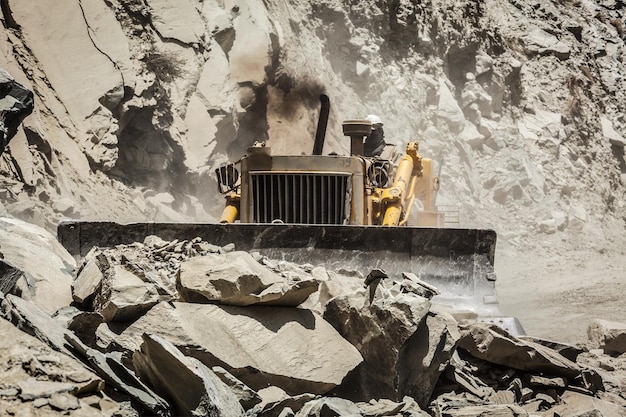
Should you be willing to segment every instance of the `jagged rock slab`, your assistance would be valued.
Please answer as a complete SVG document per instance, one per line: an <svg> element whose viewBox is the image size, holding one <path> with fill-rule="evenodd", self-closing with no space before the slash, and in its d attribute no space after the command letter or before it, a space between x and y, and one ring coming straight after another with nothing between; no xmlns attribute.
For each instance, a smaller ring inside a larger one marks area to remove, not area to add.
<svg viewBox="0 0 626 417"><path fill-rule="evenodd" d="M362 360L357 350L339 335L329 324L309 310L279 307L266 307L260 306L242 307L183 303L177 302L172 304L160 303L124 331L116 340L119 345L129 350L137 350L141 344L142 334L147 331L171 342L187 355L198 358L208 366L222 366L251 388L256 390L269 384L279 386L290 394L307 393L325 393L340 384L348 372L355 368Z"/></svg>
<svg viewBox="0 0 626 417"><path fill-rule="evenodd" d="M373 399L366 403L356 403L364 416L400 416L423 417L429 417L428 413L420 408L413 398L405 396L400 403L385 399L375 400Z"/></svg>
<svg viewBox="0 0 626 417"><path fill-rule="evenodd" d="M40 227L14 218L0 217L0 250L6 263L23 272L28 288L21 294L22 298L30 300L47 313L52 314L60 308L68 305L72 302L71 291L71 285L73 278L73 272L76 267L76 262L51 233Z"/></svg>
<svg viewBox="0 0 626 417"><path fill-rule="evenodd" d="M0 156L9 142L15 135L19 126L25 117L27 117L33 110L34 106L33 93L16 81L4 70L0 68Z"/></svg>
<svg viewBox="0 0 626 417"><path fill-rule="evenodd" d="M212 370L224 384L226 384L237 397L240 403L245 410L249 409L260 403L262 400L258 394L223 368L215 365Z"/></svg>
<svg viewBox="0 0 626 417"><path fill-rule="evenodd" d="M160 298L157 287L153 284L144 282L136 275L120 265L116 265L108 269L109 276L102 286L101 292L97 297L96 311L103 315L105 322L118 321L129 321L134 320L160 301Z"/></svg>
<svg viewBox="0 0 626 417"><path fill-rule="evenodd" d="M0 298L0 312L5 319L11 322L20 329L30 334L56 350L67 354L71 354L67 349L65 345L65 336L71 332L63 327L60 322L52 318L33 303L16 296L9 294L4 297L4 299Z"/></svg>
<svg viewBox="0 0 626 417"><path fill-rule="evenodd" d="M364 362L355 373L351 374L350 379L339 388L340 394L357 401L366 401L372 398L388 398L397 401L404 396L401 391L404 387L399 386L398 369L406 366L407 375L417 371L414 367L420 367L424 357L418 358L420 349L416 347L411 356L412 363L404 362L403 356L406 343L414 335L429 312L430 304L429 300L410 292L403 292L401 283L385 279L373 279L368 290L334 298L327 303L324 318L336 328L338 332L357 348L364 358ZM441 339L441 335L431 335L435 338L428 343ZM426 354L427 348L420 353Z"/></svg>
<svg viewBox="0 0 626 417"><path fill-rule="evenodd" d="M510 367L516 369L537 372L543 372L553 375L558 375L570 378L575 378L581 374L582 368L577 364L567 359L556 352L542 345L529 341L518 339L496 325L484 323L474 323L463 331L459 346L475 357L497 364Z"/></svg>
<svg viewBox="0 0 626 417"><path fill-rule="evenodd" d="M530 341L544 346L553 350L571 361L576 362L577 357L585 350L575 345L573 345L535 337L525 336L518 337L522 340Z"/></svg>
<svg viewBox="0 0 626 417"><path fill-rule="evenodd" d="M224 254L211 254L204 256L192 258L181 264L179 273L177 277L177 288L182 300L190 302L217 302L223 304L243 306L255 304L266 305L289 306L295 307L305 301L311 294L317 290L319 283L313 279L289 279L274 272L259 263L247 252L236 251Z"/></svg>
<svg viewBox="0 0 626 417"><path fill-rule="evenodd" d="M441 374L448 364L460 338L460 334L456 320L448 314L443 313L437 314L430 311L424 321L403 347L397 368L399 384L398 390L402 396L409 396L415 399L422 409L427 407L436 384Z"/></svg>
<svg viewBox="0 0 626 417"><path fill-rule="evenodd" d="M589 325L587 331L589 339L594 346L602 349L609 354L619 355L626 352L626 324L622 323L598 319L594 319Z"/></svg>
<svg viewBox="0 0 626 417"><path fill-rule="evenodd" d="M566 391L561 397L561 403L550 409L553 415L570 416L587 416L610 417L622 417L626 416L626 408L622 406L590 396L570 391Z"/></svg>
<svg viewBox="0 0 626 417"><path fill-rule="evenodd" d="M90 348L85 345L74 335L68 334L65 339L73 348L92 368L101 377L109 384L119 390L126 393L148 410L155 415L166 417L170 415L170 407L168 403L138 379L134 373L123 365L117 356L110 354L105 354Z"/></svg>
<svg viewBox="0 0 626 417"><path fill-rule="evenodd" d="M247 414L262 417L282 417L293 416L308 402L314 400L316 396L308 393L292 396L288 395L284 390L274 386L270 386L257 391L262 401L253 408L249 410Z"/></svg>
<svg viewBox="0 0 626 417"><path fill-rule="evenodd" d="M80 270L72 284L72 296L74 301L79 305L84 305L91 302L101 287L104 277L104 276L99 267L97 260L92 258L88 255L85 263Z"/></svg>
<svg viewBox="0 0 626 417"><path fill-rule="evenodd" d="M308 402L294 415L297 417L322 416L357 416L361 415L361 409L351 401L340 398L323 397Z"/></svg>
<svg viewBox="0 0 626 417"><path fill-rule="evenodd" d="M23 272L18 269L13 267L0 259L0 293L7 294L12 290L19 278L23 277Z"/></svg>
<svg viewBox="0 0 626 417"><path fill-rule="evenodd" d="M486 401L477 399L471 396L457 395L452 393L442 395L432 402L430 406L430 410L432 414L438 417L529 417L529 413L523 408L514 404L496 404Z"/></svg>
<svg viewBox="0 0 626 417"><path fill-rule="evenodd" d="M21 415L28 415L29 409L35 416L33 401L38 398L45 402L57 393L65 392L82 397L91 393L99 393L104 387L104 382L96 375L84 367L80 362L69 356L55 351L44 343L18 329L12 323L0 318L0 357L7 359L0 366L0 384L4 388L0 390L0 409L9 412L8 400L18 407ZM102 414L95 409L91 412L90 407L81 401L83 416L97 416Z"/></svg>
<svg viewBox="0 0 626 417"><path fill-rule="evenodd" d="M182 415L209 415L217 417L243 417L245 413L237 398L229 388L207 367L195 358L187 357L172 344L159 336L144 334L140 352L136 351L133 356L133 364L141 379L147 381L160 394L175 404L175 414Z"/></svg>

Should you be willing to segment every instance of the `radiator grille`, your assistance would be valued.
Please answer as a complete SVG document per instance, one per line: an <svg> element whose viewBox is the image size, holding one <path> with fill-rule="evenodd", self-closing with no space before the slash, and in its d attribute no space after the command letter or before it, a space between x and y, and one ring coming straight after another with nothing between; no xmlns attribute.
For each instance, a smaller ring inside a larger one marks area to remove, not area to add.
<svg viewBox="0 0 626 417"><path fill-rule="evenodd" d="M268 223L279 220L285 223L316 224L343 224L346 217L346 201L350 174L311 173L301 174L273 173L251 173L251 179L253 206L253 222L260 223Z"/></svg>

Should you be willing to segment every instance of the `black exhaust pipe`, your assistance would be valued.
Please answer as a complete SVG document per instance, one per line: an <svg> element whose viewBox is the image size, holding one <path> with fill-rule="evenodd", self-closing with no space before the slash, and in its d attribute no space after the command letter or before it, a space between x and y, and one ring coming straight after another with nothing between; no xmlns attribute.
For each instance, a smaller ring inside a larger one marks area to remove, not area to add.
<svg viewBox="0 0 626 417"><path fill-rule="evenodd" d="M328 120L330 107L329 98L327 95L321 93L320 98L321 105L317 129L315 139L313 151L313 155L322 155L322 152L325 140L326 131Z"/></svg>

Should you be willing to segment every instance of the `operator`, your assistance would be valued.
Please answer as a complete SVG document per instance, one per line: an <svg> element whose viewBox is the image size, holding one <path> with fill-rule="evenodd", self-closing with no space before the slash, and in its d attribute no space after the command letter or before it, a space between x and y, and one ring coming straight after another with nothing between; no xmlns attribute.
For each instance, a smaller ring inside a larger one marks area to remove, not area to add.
<svg viewBox="0 0 626 417"><path fill-rule="evenodd" d="M379 116L371 114L366 117L366 120L371 121L372 129L370 135L365 139L364 146L364 156L369 157L376 157L390 161L393 165L397 165L398 161L402 157L403 153L397 145L392 145L385 142L384 137L383 123Z"/></svg>

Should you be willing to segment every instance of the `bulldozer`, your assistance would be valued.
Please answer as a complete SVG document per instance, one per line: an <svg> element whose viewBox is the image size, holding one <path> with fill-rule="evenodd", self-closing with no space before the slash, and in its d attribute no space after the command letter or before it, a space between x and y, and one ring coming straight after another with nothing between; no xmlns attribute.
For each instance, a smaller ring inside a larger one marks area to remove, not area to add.
<svg viewBox="0 0 626 417"><path fill-rule="evenodd" d="M83 256L94 246L108 246L142 240L150 234L169 240L201 238L218 245L234 243L238 250L253 250L273 259L324 266L330 270L348 269L359 272L365 277L373 270L383 270L389 277L409 271L440 291L433 301L469 318L495 322L516 334L524 334L517 320L503 317L499 309L495 292L494 262L496 235L494 230L448 227L446 213L436 207L436 196L440 186L439 176L435 174L433 160L420 156L417 142L410 142L396 160L364 155L364 141L373 130L370 120L347 120L342 124L343 132L350 142L350 155L322 154L330 106L328 97L323 94L312 155L272 155L271 148L262 143L255 143L242 158L215 170L219 192L226 198L219 223L144 223L122 224L107 222L63 221L58 228L58 240L74 255Z"/></svg>

